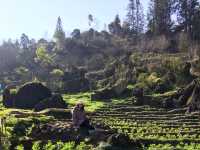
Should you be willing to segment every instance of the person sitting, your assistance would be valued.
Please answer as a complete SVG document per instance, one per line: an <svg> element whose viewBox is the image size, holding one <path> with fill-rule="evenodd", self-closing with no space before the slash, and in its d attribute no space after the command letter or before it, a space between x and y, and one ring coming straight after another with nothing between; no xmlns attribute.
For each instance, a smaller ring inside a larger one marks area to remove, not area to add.
<svg viewBox="0 0 200 150"><path fill-rule="evenodd" d="M85 110L84 108L84 104L82 102L78 102L74 108L73 107L72 114L72 121L73 125L75 128L76 129L80 129L82 128L87 129L88 133L91 133L89 132L95 129L93 126L91 126L89 121L87 117L86 116Z"/></svg>

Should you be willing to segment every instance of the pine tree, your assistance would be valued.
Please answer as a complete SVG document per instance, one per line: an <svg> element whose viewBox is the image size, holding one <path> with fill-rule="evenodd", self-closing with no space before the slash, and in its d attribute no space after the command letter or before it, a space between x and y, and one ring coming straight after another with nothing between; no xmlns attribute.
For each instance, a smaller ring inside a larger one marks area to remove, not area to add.
<svg viewBox="0 0 200 150"><path fill-rule="evenodd" d="M129 0L128 8L127 19L126 21L129 25L130 30L131 34L134 39L138 39L140 34L143 32L144 26L144 17L142 3L141 5L140 0Z"/></svg>
<svg viewBox="0 0 200 150"><path fill-rule="evenodd" d="M196 29L197 31L200 25L199 23L198 23L200 19L199 17L200 5L198 0L178 0L177 4L179 9L178 14L178 21L181 27L182 26L184 29L185 33L187 33L191 39L191 40L195 39Z"/></svg>
<svg viewBox="0 0 200 150"><path fill-rule="evenodd" d="M62 21L60 17L58 17L56 28L54 35L54 37L56 41L58 51L59 50L63 50L64 49L65 39L65 33L62 26Z"/></svg>
<svg viewBox="0 0 200 150"><path fill-rule="evenodd" d="M121 22L120 17L119 19L119 15L116 15L115 20L108 25L108 26L110 33L114 34L115 35L120 36L122 31Z"/></svg>
<svg viewBox="0 0 200 150"><path fill-rule="evenodd" d="M22 49L28 49L30 42L30 41L27 35L23 33L20 38L20 45Z"/></svg>
<svg viewBox="0 0 200 150"><path fill-rule="evenodd" d="M148 16L148 25L149 31L153 32L154 35L168 35L170 32L172 25L171 14L172 16L172 9L173 1L171 0L151 0L150 2Z"/></svg>

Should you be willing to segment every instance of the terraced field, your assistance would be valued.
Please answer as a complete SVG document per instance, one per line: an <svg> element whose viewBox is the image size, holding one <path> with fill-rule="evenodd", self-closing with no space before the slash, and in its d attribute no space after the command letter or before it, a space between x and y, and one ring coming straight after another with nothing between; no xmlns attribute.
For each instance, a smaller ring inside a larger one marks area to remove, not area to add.
<svg viewBox="0 0 200 150"><path fill-rule="evenodd" d="M200 114L198 113L186 114L186 109L167 110L165 109L152 108L148 106L134 106L130 100L125 103L120 103L113 105L114 104L109 104L96 112L93 116L93 123L100 123L107 127L111 128L119 133L124 133L130 137L131 139L144 145L144 147L158 146L163 147L167 144L173 149L179 147L181 150L188 146L192 145L192 149L200 149L199 145L200 143L200 122L199 118Z"/></svg>

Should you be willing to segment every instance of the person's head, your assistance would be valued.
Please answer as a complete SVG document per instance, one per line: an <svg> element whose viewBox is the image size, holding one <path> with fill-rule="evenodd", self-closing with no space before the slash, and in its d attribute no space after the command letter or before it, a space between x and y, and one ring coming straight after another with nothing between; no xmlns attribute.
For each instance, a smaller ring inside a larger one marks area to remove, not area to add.
<svg viewBox="0 0 200 150"><path fill-rule="evenodd" d="M77 101L76 108L82 111L84 111L84 106L83 102L79 101L78 103Z"/></svg>

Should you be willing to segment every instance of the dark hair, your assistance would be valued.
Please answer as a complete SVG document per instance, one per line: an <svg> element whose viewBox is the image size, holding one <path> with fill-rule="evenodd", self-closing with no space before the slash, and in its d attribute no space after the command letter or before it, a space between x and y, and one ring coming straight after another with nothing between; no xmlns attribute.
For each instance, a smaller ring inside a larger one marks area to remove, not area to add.
<svg viewBox="0 0 200 150"><path fill-rule="evenodd" d="M80 110L83 111L84 111L84 105L81 105Z"/></svg>

